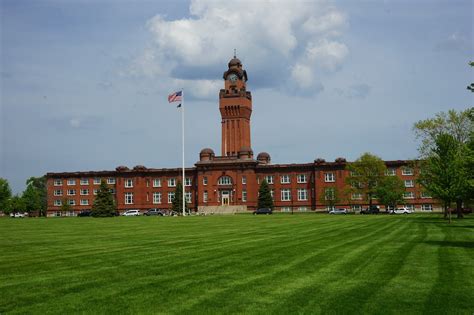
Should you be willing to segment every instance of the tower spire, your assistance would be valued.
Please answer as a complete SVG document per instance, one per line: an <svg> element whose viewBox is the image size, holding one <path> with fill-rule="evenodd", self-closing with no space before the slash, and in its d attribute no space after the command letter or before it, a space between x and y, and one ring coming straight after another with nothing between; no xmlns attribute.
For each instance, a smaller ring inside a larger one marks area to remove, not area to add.
<svg viewBox="0 0 474 315"><path fill-rule="evenodd" d="M236 58L236 49L234 47L234 58Z"/></svg>

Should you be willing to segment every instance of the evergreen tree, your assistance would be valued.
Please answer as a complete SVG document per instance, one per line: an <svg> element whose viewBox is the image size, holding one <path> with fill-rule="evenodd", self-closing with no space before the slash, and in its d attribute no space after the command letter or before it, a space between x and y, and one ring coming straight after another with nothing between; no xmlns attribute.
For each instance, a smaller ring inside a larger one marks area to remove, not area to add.
<svg viewBox="0 0 474 315"><path fill-rule="evenodd" d="M5 211L3 212L8 213L10 208L9 205L12 194L11 189L7 180L3 178L0 178L0 211Z"/></svg>
<svg viewBox="0 0 474 315"><path fill-rule="evenodd" d="M261 184L259 189L258 204L258 209L265 208L269 208L273 210L274 207L273 200L269 186L266 180L264 179Z"/></svg>
<svg viewBox="0 0 474 315"><path fill-rule="evenodd" d="M114 198L107 185L105 181L106 180L102 180L98 191L92 207L92 216L97 217L109 217L115 215L116 207Z"/></svg>
<svg viewBox="0 0 474 315"><path fill-rule="evenodd" d="M172 210L176 212L181 215L183 212L183 198L182 191L183 187L180 181L179 180L176 186L174 198L172 202ZM189 211L188 210L186 203L186 200L185 202L185 212Z"/></svg>

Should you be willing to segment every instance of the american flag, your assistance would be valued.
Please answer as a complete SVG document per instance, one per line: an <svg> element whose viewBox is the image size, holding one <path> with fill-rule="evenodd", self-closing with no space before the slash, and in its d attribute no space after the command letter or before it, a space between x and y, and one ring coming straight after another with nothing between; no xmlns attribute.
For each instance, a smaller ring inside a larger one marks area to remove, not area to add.
<svg viewBox="0 0 474 315"><path fill-rule="evenodd" d="M182 91L179 91L169 95L168 97L168 101L169 103L174 102L181 102L182 100Z"/></svg>

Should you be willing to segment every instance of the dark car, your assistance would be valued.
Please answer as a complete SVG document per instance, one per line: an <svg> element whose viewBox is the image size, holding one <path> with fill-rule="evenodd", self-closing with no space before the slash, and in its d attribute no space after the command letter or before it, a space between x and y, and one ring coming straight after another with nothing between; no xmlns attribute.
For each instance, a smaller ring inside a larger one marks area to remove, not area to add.
<svg viewBox="0 0 474 315"><path fill-rule="evenodd" d="M92 211L86 210L84 211L82 211L76 216L81 217L88 217L92 216Z"/></svg>
<svg viewBox="0 0 474 315"><path fill-rule="evenodd" d="M371 207L369 207L360 211L360 214L379 214L380 212L379 207L374 205Z"/></svg>
<svg viewBox="0 0 474 315"><path fill-rule="evenodd" d="M148 216L162 216L166 214L161 210L156 208L151 208L153 209L150 209L144 212L143 215Z"/></svg>
<svg viewBox="0 0 474 315"><path fill-rule="evenodd" d="M254 215L263 214L268 215L272 214L272 210L269 208L260 208L253 212Z"/></svg>

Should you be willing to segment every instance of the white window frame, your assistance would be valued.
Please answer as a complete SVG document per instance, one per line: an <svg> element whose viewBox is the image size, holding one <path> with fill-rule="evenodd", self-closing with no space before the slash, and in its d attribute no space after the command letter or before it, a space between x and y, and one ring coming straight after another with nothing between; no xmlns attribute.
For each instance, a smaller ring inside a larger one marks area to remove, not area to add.
<svg viewBox="0 0 474 315"><path fill-rule="evenodd" d="M89 195L89 189L81 189L80 191L80 195Z"/></svg>
<svg viewBox="0 0 474 315"><path fill-rule="evenodd" d="M432 199L432 197L428 192L424 191L422 191L421 194L421 198L428 199Z"/></svg>
<svg viewBox="0 0 474 315"><path fill-rule="evenodd" d="M356 212L357 211L361 211L362 209L362 205L352 205L351 207L352 211Z"/></svg>
<svg viewBox="0 0 474 315"><path fill-rule="evenodd" d="M133 204L134 202L134 197L133 192L126 192L124 195L125 202L123 203L128 204Z"/></svg>
<svg viewBox="0 0 474 315"><path fill-rule="evenodd" d="M404 186L408 188L412 188L416 185L415 184L414 180L404 180Z"/></svg>
<svg viewBox="0 0 474 315"><path fill-rule="evenodd" d="M268 175L263 178L266 180L267 184L274 184L274 176L272 175Z"/></svg>
<svg viewBox="0 0 474 315"><path fill-rule="evenodd" d="M247 184L246 176L244 175L243 174L241 181L243 185Z"/></svg>
<svg viewBox="0 0 474 315"><path fill-rule="evenodd" d="M54 186L62 186L63 184L62 185L62 180L60 179L55 179L54 182Z"/></svg>
<svg viewBox="0 0 474 315"><path fill-rule="evenodd" d="M407 176L412 176L414 173L413 169L408 167L404 167L403 169L402 167L402 175Z"/></svg>
<svg viewBox="0 0 474 315"><path fill-rule="evenodd" d="M305 174L298 174L297 177L297 183L307 183L307 175Z"/></svg>
<svg viewBox="0 0 474 315"><path fill-rule="evenodd" d="M185 199L186 203L191 204L192 202L192 192L185 192Z"/></svg>
<svg viewBox="0 0 474 315"><path fill-rule="evenodd" d="M203 184L204 186L208 185L208 180L207 176L204 176L203 179Z"/></svg>
<svg viewBox="0 0 474 315"><path fill-rule="evenodd" d="M115 184L116 183L116 179L111 177L112 178L107 178L107 184Z"/></svg>
<svg viewBox="0 0 474 315"><path fill-rule="evenodd" d="M285 175L281 175L280 178L280 183L283 184L290 184L291 182L290 175L286 174Z"/></svg>
<svg viewBox="0 0 474 315"><path fill-rule="evenodd" d="M81 178L80 181L80 185L89 185L89 179L87 178Z"/></svg>
<svg viewBox="0 0 474 315"><path fill-rule="evenodd" d="M89 205L89 200L87 199L81 199L80 201L80 205L86 206Z"/></svg>
<svg viewBox="0 0 474 315"><path fill-rule="evenodd" d="M208 202L208 193L209 192L205 191L203 193L203 202L206 203Z"/></svg>
<svg viewBox="0 0 474 315"><path fill-rule="evenodd" d="M242 190L242 202L247 202L247 190Z"/></svg>
<svg viewBox="0 0 474 315"><path fill-rule="evenodd" d="M176 178L169 178L167 181L168 188L169 187L176 187Z"/></svg>
<svg viewBox="0 0 474 315"><path fill-rule="evenodd" d="M408 209L409 210L410 210L414 211L415 209L414 205L412 204L405 204L404 207Z"/></svg>
<svg viewBox="0 0 474 315"><path fill-rule="evenodd" d="M185 187L190 187L192 184L192 179L189 177L185 177Z"/></svg>
<svg viewBox="0 0 474 315"><path fill-rule="evenodd" d="M74 199L70 199L69 198L68 203L70 206L75 206L76 204L75 200Z"/></svg>
<svg viewBox="0 0 474 315"><path fill-rule="evenodd" d="M433 205L431 204L422 204L421 206L421 210L424 211L433 211Z"/></svg>
<svg viewBox="0 0 474 315"><path fill-rule="evenodd" d="M96 185L100 185L101 183L101 178L94 178L93 180L93 184Z"/></svg>
<svg viewBox="0 0 474 315"><path fill-rule="evenodd" d="M175 192L168 192L167 196L168 198L168 204L171 204L172 203L175 196Z"/></svg>
<svg viewBox="0 0 474 315"><path fill-rule="evenodd" d="M232 178L230 176L224 175L225 176L221 176L218 180L218 185L232 185Z"/></svg>
<svg viewBox="0 0 474 315"><path fill-rule="evenodd" d="M409 192L404 192L403 197L403 199L414 199L415 197L415 193L412 191L407 191Z"/></svg>
<svg viewBox="0 0 474 315"><path fill-rule="evenodd" d="M76 190L74 189L68 189L67 191L67 195L70 196L75 196L76 194Z"/></svg>
<svg viewBox="0 0 474 315"><path fill-rule="evenodd" d="M352 193L351 196L351 200L362 200L362 194L360 193Z"/></svg>
<svg viewBox="0 0 474 315"><path fill-rule="evenodd" d="M116 194L116 190L114 188L110 188L109 191L111 194Z"/></svg>
<svg viewBox="0 0 474 315"><path fill-rule="evenodd" d="M134 184L133 186L133 179L126 179L125 178L124 183L125 188L133 188Z"/></svg>
<svg viewBox="0 0 474 315"><path fill-rule="evenodd" d="M62 200L58 199L54 200L54 206L62 206Z"/></svg>
<svg viewBox="0 0 474 315"><path fill-rule="evenodd" d="M162 193L160 192L153 192L153 204L161 204L162 202Z"/></svg>
<svg viewBox="0 0 474 315"><path fill-rule="evenodd" d="M308 200L307 193L307 189L298 189L297 192L297 200L300 201L306 201Z"/></svg>
<svg viewBox="0 0 474 315"><path fill-rule="evenodd" d="M388 176L396 176L396 168L387 168L385 172L385 175Z"/></svg>
<svg viewBox="0 0 474 315"><path fill-rule="evenodd" d="M74 179L68 179L67 181L67 185L70 186L76 185L76 180Z"/></svg>
<svg viewBox="0 0 474 315"><path fill-rule="evenodd" d="M307 212L308 211L308 207L304 206L301 206L297 208L298 212Z"/></svg>
<svg viewBox="0 0 474 315"><path fill-rule="evenodd" d="M326 173L324 173L325 178L325 182L335 182L336 179L335 174L336 173L330 172Z"/></svg>
<svg viewBox="0 0 474 315"><path fill-rule="evenodd" d="M153 179L153 185L151 186L156 187L161 187L161 180L160 178L157 178Z"/></svg>
<svg viewBox="0 0 474 315"><path fill-rule="evenodd" d="M63 190L54 190L54 196L63 196Z"/></svg>
<svg viewBox="0 0 474 315"><path fill-rule="evenodd" d="M281 201L291 201L291 190L289 189L281 189Z"/></svg>
<svg viewBox="0 0 474 315"><path fill-rule="evenodd" d="M93 195L97 195L98 194L98 190L100 189L93 189Z"/></svg>
<svg viewBox="0 0 474 315"><path fill-rule="evenodd" d="M289 207L281 207L280 210L280 212L291 212L291 208Z"/></svg>

